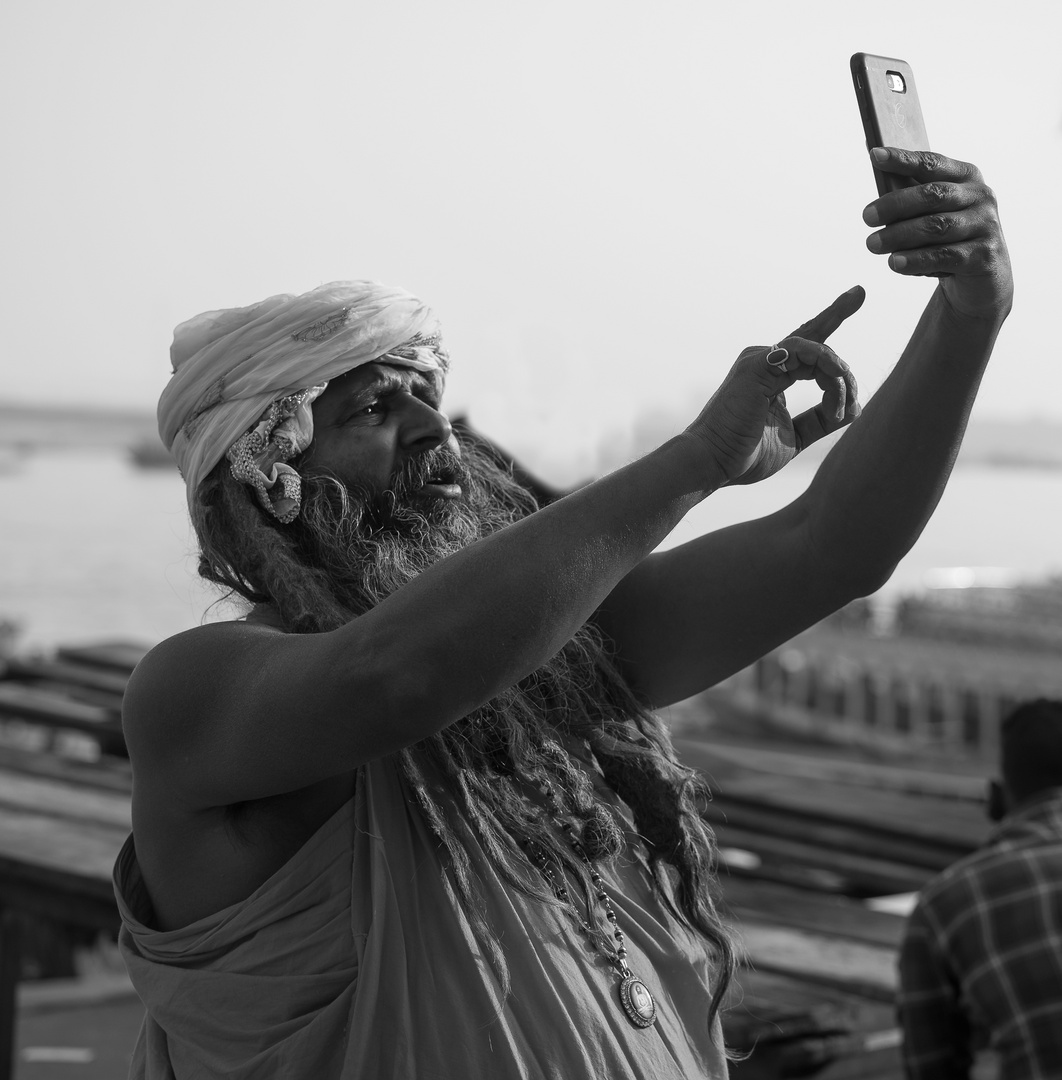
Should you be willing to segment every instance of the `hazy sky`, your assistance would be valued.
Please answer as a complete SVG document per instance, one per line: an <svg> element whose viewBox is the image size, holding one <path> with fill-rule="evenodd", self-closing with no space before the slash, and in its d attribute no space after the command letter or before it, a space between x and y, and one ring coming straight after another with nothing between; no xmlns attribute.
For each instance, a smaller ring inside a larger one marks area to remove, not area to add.
<svg viewBox="0 0 1062 1080"><path fill-rule="evenodd" d="M626 2L451 0L400 3L155 0L9 0L0 11L0 120L6 163L0 174L3 348L0 399L153 406L166 379L172 327L197 312L358 276L405 285L439 310L454 361L449 404L503 443L542 464L568 458L579 473L606 439L622 440L639 413L678 409L692 418L742 346L778 339L854 282L867 286L869 302L833 340L870 393L898 355L932 286L893 275L865 249L861 210L875 193L850 82L848 56L858 50L902 57L914 65L931 143L942 152L979 163L998 195L1017 275L1017 300L977 407L980 416L1062 416L1062 365L1058 343L1059 179L1062 163L1062 5L1055 0L966 0L958 5L858 4L851 0Z"/></svg>

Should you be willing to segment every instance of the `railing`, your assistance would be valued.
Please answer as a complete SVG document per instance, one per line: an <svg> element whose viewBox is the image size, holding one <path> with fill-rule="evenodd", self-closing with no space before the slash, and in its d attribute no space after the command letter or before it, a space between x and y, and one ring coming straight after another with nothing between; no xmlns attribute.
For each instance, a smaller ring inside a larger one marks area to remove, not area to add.
<svg viewBox="0 0 1062 1080"><path fill-rule="evenodd" d="M722 685L735 703L788 727L842 741L941 751L976 758L990 758L996 755L1000 722L1019 702L1037 697L1062 698L1062 656L1048 652L1011 651L982 643L964 643L906 636L878 637L842 628L821 627L795 638Z"/></svg>

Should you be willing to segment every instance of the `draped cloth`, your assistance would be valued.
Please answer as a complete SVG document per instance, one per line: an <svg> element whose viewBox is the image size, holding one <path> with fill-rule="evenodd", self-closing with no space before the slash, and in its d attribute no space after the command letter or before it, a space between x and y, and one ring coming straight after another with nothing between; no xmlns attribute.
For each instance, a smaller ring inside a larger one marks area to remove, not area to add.
<svg viewBox="0 0 1062 1080"><path fill-rule="evenodd" d="M629 967L649 985L658 1005L657 1023L646 1030L632 1027L618 1004L615 971L588 947L569 913L526 896L504 883L475 844L469 850L485 888L486 912L508 958L513 988L505 1000L455 898L434 837L392 759L384 758L359 768L354 796L283 866L246 900L174 931L155 930L131 836L116 862L114 881L123 923L119 941L131 978L148 1011L129 1074L136 1080L310 1078L321 1080L446 1080L461 1076L497 1080L717 1080L728 1075L717 1021L712 1039L706 1021L710 995L706 946L669 916L639 867L622 861L600 868L629 947Z"/></svg>
<svg viewBox="0 0 1062 1080"><path fill-rule="evenodd" d="M205 312L177 326L171 350L173 373L157 405L161 441L171 450L184 478L190 506L200 483L240 437L249 431L278 400L323 389L329 380L365 363L381 360L444 376L449 361L440 343L438 319L432 310L405 290L366 281L342 281L325 284L301 295L279 294L247 307ZM303 397L302 438L305 443L312 434L309 406Z"/></svg>

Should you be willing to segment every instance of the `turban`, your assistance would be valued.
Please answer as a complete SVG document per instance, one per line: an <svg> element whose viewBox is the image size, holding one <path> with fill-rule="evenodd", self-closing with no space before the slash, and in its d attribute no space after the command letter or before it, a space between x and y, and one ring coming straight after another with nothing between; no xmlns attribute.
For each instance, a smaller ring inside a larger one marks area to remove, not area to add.
<svg viewBox="0 0 1062 1080"><path fill-rule="evenodd" d="M311 404L333 378L374 360L445 375L449 361L440 341L438 320L430 308L404 290L364 281L328 283L301 295L278 294L252 306L206 312L176 326L171 353L173 373L157 405L160 439L172 452L184 478L189 506L193 506L199 484L225 456L231 458L234 475L256 487L263 506L283 521L294 520L299 508L299 475L285 462L306 448L313 436Z"/></svg>

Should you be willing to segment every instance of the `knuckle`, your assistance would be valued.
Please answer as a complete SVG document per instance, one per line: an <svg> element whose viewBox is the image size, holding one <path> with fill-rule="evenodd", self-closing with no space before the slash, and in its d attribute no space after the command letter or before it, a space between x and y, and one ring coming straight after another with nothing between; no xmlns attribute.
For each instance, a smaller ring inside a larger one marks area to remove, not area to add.
<svg viewBox="0 0 1062 1080"><path fill-rule="evenodd" d="M925 151L920 154L922 166L927 170L933 172L945 171L949 160L941 154L931 151Z"/></svg>
<svg viewBox="0 0 1062 1080"><path fill-rule="evenodd" d="M949 216L942 214L935 214L921 218L921 227L924 232L932 236L944 236L952 230L953 222Z"/></svg>
<svg viewBox="0 0 1062 1080"><path fill-rule="evenodd" d="M946 183L939 181L931 181L921 186L919 190L924 203L934 206L947 201L952 192L952 186Z"/></svg>
<svg viewBox="0 0 1062 1080"><path fill-rule="evenodd" d="M1002 251L1002 245L994 238L989 238L976 248L974 254L974 260L979 270L990 271L996 268L1001 261Z"/></svg>
<svg viewBox="0 0 1062 1080"><path fill-rule="evenodd" d="M944 267L952 265L958 259L958 252L954 248L946 246L941 246L928 249L925 255L925 259L926 263L932 266Z"/></svg>

